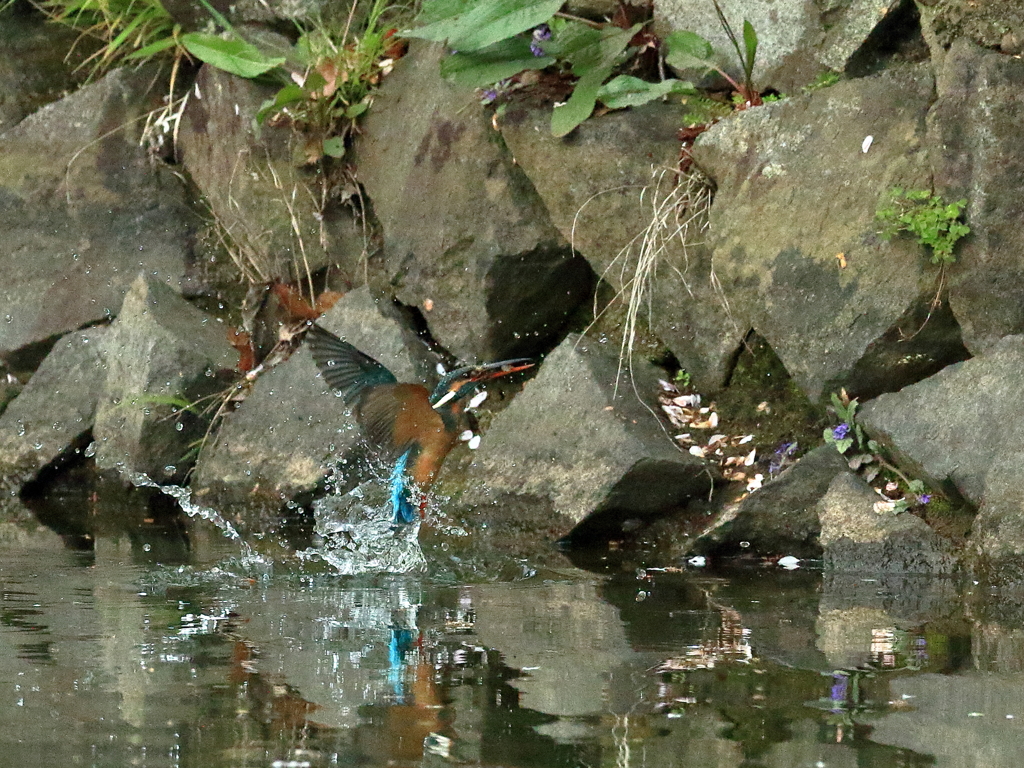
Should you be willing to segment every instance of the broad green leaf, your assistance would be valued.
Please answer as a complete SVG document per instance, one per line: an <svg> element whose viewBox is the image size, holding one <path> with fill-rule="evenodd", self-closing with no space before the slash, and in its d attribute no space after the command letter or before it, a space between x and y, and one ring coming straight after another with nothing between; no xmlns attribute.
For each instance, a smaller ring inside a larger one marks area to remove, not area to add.
<svg viewBox="0 0 1024 768"><path fill-rule="evenodd" d="M578 81L570 98L566 103L555 107L552 114L551 129L554 136L558 137L565 136L591 115L595 106L598 92L604 79L611 73L612 66L602 69L593 69L585 75Z"/></svg>
<svg viewBox="0 0 1024 768"><path fill-rule="evenodd" d="M345 118L354 119L365 113L369 105L366 101L362 101L348 107L345 111Z"/></svg>
<svg viewBox="0 0 1024 768"><path fill-rule="evenodd" d="M273 99L269 99L263 102L256 114L255 118L257 123L261 124L270 116L288 105L299 102L307 98L307 93L303 88L294 83L290 83L279 90Z"/></svg>
<svg viewBox="0 0 1024 768"><path fill-rule="evenodd" d="M284 57L268 58L254 46L243 40L235 39L226 40L215 35L200 33L188 33L181 36L181 43L188 52L204 62L227 72L246 78L254 78L284 63Z"/></svg>
<svg viewBox="0 0 1024 768"><path fill-rule="evenodd" d="M530 50L530 43L525 39L517 37L500 41L486 48L468 53L461 52L445 58L441 64L441 76L461 86L471 88L480 88L497 82L529 69L542 69L555 63L556 59L551 56L535 57Z"/></svg>
<svg viewBox="0 0 1024 768"><path fill-rule="evenodd" d="M641 105L670 93L696 93L691 83L675 79L670 79L655 83L644 81L632 76L621 75L614 78L599 89L597 98L610 109L617 109Z"/></svg>
<svg viewBox="0 0 1024 768"><path fill-rule="evenodd" d="M607 27L599 31L599 38L592 43L584 46L567 56L572 63L572 72L582 78L593 68L602 69L613 67L619 58L627 48L630 41L642 25L637 24L629 29L623 29L615 27Z"/></svg>
<svg viewBox="0 0 1024 768"><path fill-rule="evenodd" d="M688 31L677 31L667 35L664 41L667 48L665 59L668 64L679 69L697 69L701 70L713 68L713 64L710 61L713 55L713 50L710 42L695 33Z"/></svg>
<svg viewBox="0 0 1024 768"><path fill-rule="evenodd" d="M746 55L745 66L752 70L755 60L758 43L758 39L753 26L749 21L744 20L743 33Z"/></svg>
<svg viewBox="0 0 1024 768"><path fill-rule="evenodd" d="M440 21L453 18L471 9L477 0L427 0L423 5L416 19L427 25Z"/></svg>
<svg viewBox="0 0 1024 768"><path fill-rule="evenodd" d="M344 141L343 137L331 137L323 141L323 154L336 158L342 157L345 153Z"/></svg>
<svg viewBox="0 0 1024 768"><path fill-rule="evenodd" d="M512 37L546 21L562 6L562 0L482 0L456 16L446 18L416 29L404 31L402 35L406 37L422 38L446 43L449 47L460 52L469 52L481 49L501 40Z"/></svg>

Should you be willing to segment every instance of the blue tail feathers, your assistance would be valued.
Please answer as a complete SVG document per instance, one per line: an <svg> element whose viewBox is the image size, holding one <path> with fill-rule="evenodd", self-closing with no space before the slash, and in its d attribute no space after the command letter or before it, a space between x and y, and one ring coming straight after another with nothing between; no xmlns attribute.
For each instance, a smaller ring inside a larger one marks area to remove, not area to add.
<svg viewBox="0 0 1024 768"><path fill-rule="evenodd" d="M390 477L391 503L394 514L394 524L408 524L414 522L417 517L417 510L409 499L410 491L406 477L406 469L411 451L406 451L397 461Z"/></svg>

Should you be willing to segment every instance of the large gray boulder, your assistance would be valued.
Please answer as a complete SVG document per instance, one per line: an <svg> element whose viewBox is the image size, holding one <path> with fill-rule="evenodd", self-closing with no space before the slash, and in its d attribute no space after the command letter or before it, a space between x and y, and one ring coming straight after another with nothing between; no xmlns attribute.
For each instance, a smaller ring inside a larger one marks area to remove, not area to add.
<svg viewBox="0 0 1024 768"><path fill-rule="evenodd" d="M180 159L208 203L217 223L231 239L236 266L251 283L283 279L306 285L312 275L330 264L341 268L341 276L335 276L338 285L358 283L362 273L357 267L364 250L364 232L350 209L339 204L320 188L329 182L312 170L301 168L303 135L285 126L262 125L257 133L254 117L264 101L274 96L276 89L231 75L208 65L201 69L183 118L178 143Z"/></svg>
<svg viewBox="0 0 1024 768"><path fill-rule="evenodd" d="M233 368L238 356L228 342L226 325L199 311L159 280L141 273L126 296L120 314L110 328L106 342L106 376L93 427L96 464L100 469L114 469L122 473L144 472L157 482L180 481L191 462L187 459L192 441L202 440L210 417L220 403L216 395L221 386L216 375L219 370Z"/></svg>
<svg viewBox="0 0 1024 768"><path fill-rule="evenodd" d="M586 261L576 256L549 219L543 204L526 175L514 163L472 91L455 88L440 78L441 46L414 44L381 86L355 148L360 180L365 186L384 233L383 271L386 287L404 304L420 308L434 338L459 358L489 360L535 354L559 338L568 317L591 293L594 278Z"/></svg>
<svg viewBox="0 0 1024 768"><path fill-rule="evenodd" d="M1024 454L1024 423L1017 400L1024 371L1024 335L1004 337L985 354L950 367L924 381L866 404L859 419L872 436L888 447L901 464L933 485L947 484L979 509L971 533L972 550L986 563L1004 563L992 572L1008 578L1014 569L1018 581L1024 579L1024 492L1017 480L1020 457Z"/></svg>
<svg viewBox="0 0 1024 768"><path fill-rule="evenodd" d="M734 32L742 38L743 20L749 20L758 35L759 43L753 80L759 89L773 88L788 93L810 84L821 71L843 71L856 62L855 56L865 45L871 33L886 22L888 17L900 4L899 0L852 0L840 3L808 3L797 0L720 0L720 5ZM717 63L734 77L742 75L736 55L715 13L711 0L659 0L655 5L655 18L667 29L693 31L708 39L715 49Z"/></svg>
<svg viewBox="0 0 1024 768"><path fill-rule="evenodd" d="M795 464L762 488L747 496L737 504L725 507L693 541L689 551L712 556L746 556L762 558L792 556L802 559L820 557L822 551L819 535L821 528L817 506L836 477L851 473L844 457L831 446L826 445L809 452Z"/></svg>
<svg viewBox="0 0 1024 768"><path fill-rule="evenodd" d="M109 328L97 327L70 334L59 340L33 375L24 389L8 406L0 417L0 487L6 493L17 493L25 483L35 478L41 470L70 449L79 447L93 425L100 392L107 374L104 356L104 341L109 332Z"/></svg>
<svg viewBox="0 0 1024 768"><path fill-rule="evenodd" d="M935 188L947 200L968 199L966 218L972 232L956 249L957 263L948 268L949 303L962 328L965 346L975 355L990 349L1005 335L1024 333L1024 207L1019 191L1024 187L1024 136L1019 128L1024 122L1024 105L1018 97L1024 88L1024 60L983 49L961 39L950 48L937 78L938 98L929 114L928 149L934 170Z"/></svg>
<svg viewBox="0 0 1024 768"><path fill-rule="evenodd" d="M943 539L923 520L908 512L897 514L875 511L875 505L882 499L867 483L852 473L844 473L836 477L817 506L821 526L820 543L824 550L825 566L828 571L879 574L925 574L940 575L952 573L957 564L952 543Z"/></svg>
<svg viewBox="0 0 1024 768"><path fill-rule="evenodd" d="M632 372L620 371L616 351L572 334L545 360L537 377L529 382L508 408L495 416L470 468L470 483L477 482L462 500L480 505L507 495L541 500L571 525L600 527L603 533L619 530L626 519L648 518L679 509L694 495L709 491L717 473L702 460L677 449L657 415L657 374L650 362L634 360Z"/></svg>
<svg viewBox="0 0 1024 768"><path fill-rule="evenodd" d="M154 72L147 70L119 70L59 101L42 108L0 136L0 258L6 268L0 298L0 357L28 344L116 316L129 286L141 269L153 275L180 291L189 255L189 223L193 218L185 206L183 186L171 173L156 169L138 143L141 115L152 106L147 102Z"/></svg>
<svg viewBox="0 0 1024 768"><path fill-rule="evenodd" d="M75 71L89 54L90 41L81 39L79 33L67 27L49 23L33 9L10 6L4 8L0 25L0 133L4 132L41 106L58 99L68 91L76 88L84 80L85 72Z"/></svg>
<svg viewBox="0 0 1024 768"><path fill-rule="evenodd" d="M617 303L627 306L632 294L640 305L657 307L649 316L653 330L667 343L701 390L717 389L725 381L734 356L748 328L735 325L725 305L712 299L715 290L707 279L707 252L703 246L712 184L697 168L678 175L679 149L678 133L684 110L678 105L654 103L635 109L618 111L586 120L566 138L551 136L549 112L512 104L498 122L517 164L526 172L563 237L589 262L595 273L618 293ZM685 312L684 305L701 302L701 312Z"/></svg>
<svg viewBox="0 0 1024 768"><path fill-rule="evenodd" d="M858 419L871 436L892 451L899 464L935 487L947 482L970 503L979 505L985 502L989 472L1002 456L1024 456L1024 423L1019 406L1019 386L1024 377L1024 336L1008 336L998 343L988 353L948 367L933 376L897 392L883 395L861 407Z"/></svg>
<svg viewBox="0 0 1024 768"><path fill-rule="evenodd" d="M892 186L929 187L929 168L923 147L926 114L934 94L929 72L920 68L904 68L873 77L841 83L826 90L745 111L720 122L699 137L692 155L719 186L710 215L712 256L690 272L692 282L701 288L697 300L680 299L673 323L700 329L702 335L720 339L716 348L726 350L737 332L754 327L770 344L798 385L814 400L843 385L852 394L871 395L905 385L966 356L952 316L935 314L925 323L939 274L922 249L908 237L882 241L875 211ZM728 370L720 358L712 358L703 366L711 371ZM661 334L678 356L685 353L668 333ZM724 311L731 322L720 322Z"/></svg>
<svg viewBox="0 0 1024 768"><path fill-rule="evenodd" d="M226 417L215 438L204 448L192 484L197 500L208 505L256 500L285 501L304 491L310 491L327 475L330 458L339 459L351 448L361 442L361 432L342 400L327 388L306 347L302 346L287 360L260 376L238 409ZM319 322L389 368L400 381L423 381L426 364L422 345L392 316L385 315L377 301L365 287L344 296Z"/></svg>

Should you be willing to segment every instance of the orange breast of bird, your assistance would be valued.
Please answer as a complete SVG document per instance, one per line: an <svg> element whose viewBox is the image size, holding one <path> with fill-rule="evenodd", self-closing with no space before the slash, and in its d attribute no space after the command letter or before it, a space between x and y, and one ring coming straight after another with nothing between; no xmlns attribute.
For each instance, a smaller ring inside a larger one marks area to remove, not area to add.
<svg viewBox="0 0 1024 768"><path fill-rule="evenodd" d="M394 423L393 436L395 446L412 445L414 450L408 471L415 483L424 488L428 487L436 475L447 454L457 441L457 435L447 430L440 414L430 406L428 391L421 386L413 384L399 384L391 391L401 405Z"/></svg>

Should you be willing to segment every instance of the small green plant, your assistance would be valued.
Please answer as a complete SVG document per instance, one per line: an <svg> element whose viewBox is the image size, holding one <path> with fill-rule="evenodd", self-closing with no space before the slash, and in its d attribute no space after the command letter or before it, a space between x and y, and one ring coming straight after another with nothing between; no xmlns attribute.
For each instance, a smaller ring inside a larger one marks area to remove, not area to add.
<svg viewBox="0 0 1024 768"><path fill-rule="evenodd" d="M889 239L899 232L908 232L916 237L917 242L931 249L931 260L933 264L951 264L955 262L953 251L955 243L970 232L970 227L960 220L967 201L962 199L953 203L944 203L940 197L926 190L906 190L896 186L889 193L888 200L876 213L877 220L883 224L882 238Z"/></svg>
<svg viewBox="0 0 1024 768"><path fill-rule="evenodd" d="M690 387L691 383L691 376L689 372L684 369L679 369L673 377L673 382L678 388L683 389Z"/></svg>
<svg viewBox="0 0 1024 768"><path fill-rule="evenodd" d="M841 78L840 74L834 71L826 70L818 74L814 81L802 88L804 92L811 92L830 87L838 83Z"/></svg>
<svg viewBox="0 0 1024 768"><path fill-rule="evenodd" d="M869 483L885 478L883 471L898 479L884 483L884 489L876 488L882 498L875 505L875 510L880 513L898 514L914 506L922 506L931 502L931 495L927 493L923 481L910 478L884 458L882 448L875 440L868 439L860 426L856 421L857 399L849 399L844 391L839 395L831 393L832 408L841 424L825 429L823 435L825 443L834 446L838 452L845 455L853 449L848 458L849 467L862 475L865 481ZM900 489L901 482L906 491L902 493Z"/></svg>
<svg viewBox="0 0 1024 768"><path fill-rule="evenodd" d="M526 72L556 67L577 78L568 99L554 108L550 127L555 136L566 135L592 114L598 101L610 109L636 106L672 93L694 93L691 83L671 78L652 83L627 73L612 77L615 70L630 60L642 47L630 44L638 38L644 25L640 23L627 27L591 22L559 13L562 0L483 0L473 3L468 0L434 0L425 4L419 18L423 26L403 32L405 36L443 42L454 52L442 63L441 73L448 79L463 86L488 89L488 102L497 96L497 88L488 88Z"/></svg>
<svg viewBox="0 0 1024 768"><path fill-rule="evenodd" d="M700 73L715 71L729 83L739 97L743 106L755 106L763 103L760 94L754 86L752 78L758 43L756 32L749 21L744 20L742 46L723 12L718 0L712 0L719 22L735 51L743 73L742 81L736 80L717 64L715 52L710 42L696 33L682 30L671 33L664 39L667 47L666 63L681 70L694 70Z"/></svg>
<svg viewBox="0 0 1024 768"><path fill-rule="evenodd" d="M847 400L832 392L831 401L837 417L841 423L835 427L826 428L823 435L826 444L834 445L840 454L844 454L854 445L861 447L864 443L864 435L862 429L856 422L855 417L858 404L857 399Z"/></svg>
<svg viewBox="0 0 1024 768"><path fill-rule="evenodd" d="M92 68L91 76L95 77L123 63L148 61L169 56L175 63L175 70L183 57L190 56L243 77L255 77L283 63L285 59L267 57L253 46L238 37L224 18L204 0L199 1L228 33L229 37L197 32L184 32L159 0L28 0L41 12L54 22L80 31L83 36L97 39L103 45L82 64Z"/></svg>
<svg viewBox="0 0 1024 768"><path fill-rule="evenodd" d="M393 29L382 29L381 19L388 7L386 0L373 0L360 35L351 31L351 18L342 30L336 30L322 23L316 23L300 36L292 55L300 66L289 74L288 81L273 98L263 103L256 116L257 124L288 122L306 136L302 161L310 164L325 156L342 158L357 120L369 108L372 90L380 81L382 60L392 41Z"/></svg>

